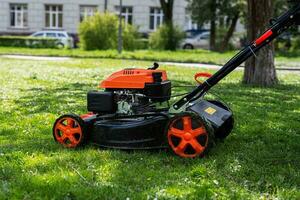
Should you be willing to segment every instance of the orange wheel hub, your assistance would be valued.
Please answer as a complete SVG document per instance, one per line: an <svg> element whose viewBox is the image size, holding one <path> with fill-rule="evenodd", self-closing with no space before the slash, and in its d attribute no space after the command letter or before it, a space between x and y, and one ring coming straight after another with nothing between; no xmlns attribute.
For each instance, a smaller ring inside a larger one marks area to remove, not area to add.
<svg viewBox="0 0 300 200"><path fill-rule="evenodd" d="M83 137L83 133L82 128L80 124L75 118L66 116L66 117L59 118L56 122L54 126L54 130L53 131L55 140L64 146L70 148L74 148L78 146L82 143Z"/></svg>
<svg viewBox="0 0 300 200"><path fill-rule="evenodd" d="M187 114L183 116L175 118L170 122L168 132L168 141L170 146L174 152L178 155L182 157L193 158L197 156L202 155L207 147L208 143L208 133L200 118L199 119Z"/></svg>

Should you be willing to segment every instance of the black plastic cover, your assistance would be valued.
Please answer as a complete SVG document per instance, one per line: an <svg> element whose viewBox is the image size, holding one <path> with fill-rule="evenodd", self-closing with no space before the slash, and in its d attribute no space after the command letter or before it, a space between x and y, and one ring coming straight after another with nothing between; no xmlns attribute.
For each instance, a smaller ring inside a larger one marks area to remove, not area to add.
<svg viewBox="0 0 300 200"><path fill-rule="evenodd" d="M105 147L117 148L122 149L145 149L162 148L166 146L166 138L164 134L166 124L168 119L162 116L155 116L153 117L144 118L144 117L128 119L110 120L103 120L95 122L92 128L91 137L92 143Z"/></svg>
<svg viewBox="0 0 300 200"><path fill-rule="evenodd" d="M144 91L143 93L153 101L156 102L161 102L169 100L171 96L171 82L169 81L162 81L164 82L146 83L145 86Z"/></svg>
<svg viewBox="0 0 300 200"><path fill-rule="evenodd" d="M300 13L299 13L295 16L296 18L296 25L300 25Z"/></svg>
<svg viewBox="0 0 300 200"><path fill-rule="evenodd" d="M216 129L220 128L226 121L232 117L232 113L230 111L226 110L223 108L209 102L205 100L202 101L188 108L188 110L198 113L198 114L206 119L211 123L212 123L213 127Z"/></svg>
<svg viewBox="0 0 300 200"><path fill-rule="evenodd" d="M89 91L87 95L87 110L96 113L112 113L116 111L116 104L114 101L114 96L113 92L109 92L105 91L106 92L100 91Z"/></svg>

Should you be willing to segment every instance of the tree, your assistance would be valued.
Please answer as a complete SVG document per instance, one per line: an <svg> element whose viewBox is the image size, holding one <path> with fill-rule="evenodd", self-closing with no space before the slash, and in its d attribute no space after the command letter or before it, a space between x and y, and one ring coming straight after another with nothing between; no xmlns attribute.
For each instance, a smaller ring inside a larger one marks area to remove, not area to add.
<svg viewBox="0 0 300 200"><path fill-rule="evenodd" d="M253 84L263 86L271 86L278 83L274 62L274 44L269 44L258 52L255 57L250 58L246 63L243 80L244 83L249 84ZM247 32L248 40L253 41L267 29L269 24L269 20L273 17L274 9L274 5L272 0L247 0L248 4L248 9Z"/></svg>
<svg viewBox="0 0 300 200"><path fill-rule="evenodd" d="M168 35L167 39L166 50L176 50L176 42L174 42L174 33L173 16L173 10L174 0L160 0L160 2L164 15L164 23L168 28Z"/></svg>
<svg viewBox="0 0 300 200"><path fill-rule="evenodd" d="M196 0L189 0L189 5L188 7L191 12L192 16L192 19L201 25L208 23L210 24L210 49L215 51L216 47L216 33L217 7L217 0L200 0L202 1Z"/></svg>
<svg viewBox="0 0 300 200"><path fill-rule="evenodd" d="M232 37L234 33L237 24L240 18L244 15L246 7L246 3L245 0L221 0L220 3L220 13L219 15L224 18L225 16L227 22L225 28L227 31L223 37L223 41L222 39L221 42L219 49L221 51L225 51L227 47L228 48L230 40Z"/></svg>
<svg viewBox="0 0 300 200"><path fill-rule="evenodd" d="M188 7L191 12L193 20L197 22L198 24L202 25L208 23L210 24L210 46L211 50L217 50L224 51L228 46L230 40L235 30L238 21L240 17L244 11L245 0L200 0L202 1L196 0L189 0L189 5ZM222 38L217 45L217 33L219 29L219 32L224 32L225 29L225 34L220 34L219 38Z"/></svg>

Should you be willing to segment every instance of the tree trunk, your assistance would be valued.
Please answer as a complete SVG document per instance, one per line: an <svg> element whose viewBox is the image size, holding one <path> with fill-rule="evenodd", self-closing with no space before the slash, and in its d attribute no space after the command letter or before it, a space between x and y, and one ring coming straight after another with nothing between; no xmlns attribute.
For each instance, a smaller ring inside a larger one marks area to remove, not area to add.
<svg viewBox="0 0 300 200"><path fill-rule="evenodd" d="M220 51L225 51L229 44L229 42L231 38L232 37L238 21L239 17L239 13L238 13L232 18L230 26L222 42L221 46Z"/></svg>
<svg viewBox="0 0 300 200"><path fill-rule="evenodd" d="M216 0L212 0L210 4L210 7L212 15L210 22L210 50L216 50L216 14L217 8L216 10L217 5Z"/></svg>
<svg viewBox="0 0 300 200"><path fill-rule="evenodd" d="M164 21L165 23L171 25L169 24L173 24L173 8L174 0L160 0L161 5L164 15Z"/></svg>
<svg viewBox="0 0 300 200"><path fill-rule="evenodd" d="M210 50L216 50L216 24L215 20L211 20L210 25Z"/></svg>
<svg viewBox="0 0 300 200"><path fill-rule="evenodd" d="M262 86L271 86L278 83L274 62L274 44L269 44L257 53L256 52L257 57L253 57L247 60L246 62L243 80L244 83L248 84L252 84ZM248 4L248 22L247 33L249 41L253 41L265 31L268 27L269 23L269 19L273 17L273 13L274 9L273 2L272 0L247 0Z"/></svg>
<svg viewBox="0 0 300 200"><path fill-rule="evenodd" d="M168 41L165 48L167 50L176 50L176 43L174 40L175 37L174 36L173 18L173 8L174 0L160 0L161 5L164 15L164 22L165 24L168 28Z"/></svg>

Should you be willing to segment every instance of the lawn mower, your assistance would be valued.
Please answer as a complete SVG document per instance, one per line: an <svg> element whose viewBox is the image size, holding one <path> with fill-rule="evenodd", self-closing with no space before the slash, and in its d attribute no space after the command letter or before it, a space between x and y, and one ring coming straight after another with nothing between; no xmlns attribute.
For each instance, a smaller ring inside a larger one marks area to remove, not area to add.
<svg viewBox="0 0 300 200"><path fill-rule="evenodd" d="M205 155L208 150L215 139L225 139L233 129L234 121L232 110L224 102L217 100L208 100L204 97L210 89L231 72L255 53L293 25L299 25L300 13L300 4L298 1L295 6L277 19L272 19L270 28L252 43L245 47L219 70L215 74L199 73L195 75L197 81L201 76L207 79L193 89L190 93L183 95L180 100L171 105L167 102L172 98L171 83L168 79L166 71L158 69L159 65L155 63L152 68L144 69L129 68L114 73L100 83L101 91L90 91L87 95L87 107L88 113L81 115L69 114L63 115L56 120L53 127L53 134L55 141L69 148L76 148L82 146L88 142L96 144L102 147L122 149L151 149L170 148L173 152L179 156L192 158Z"/></svg>

